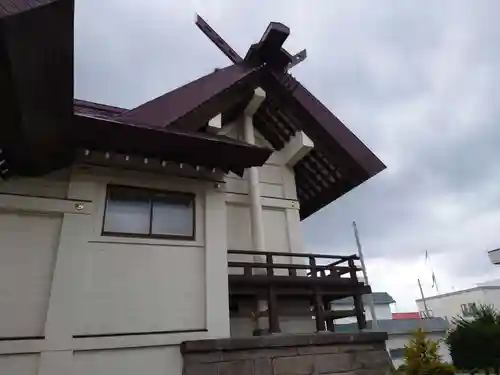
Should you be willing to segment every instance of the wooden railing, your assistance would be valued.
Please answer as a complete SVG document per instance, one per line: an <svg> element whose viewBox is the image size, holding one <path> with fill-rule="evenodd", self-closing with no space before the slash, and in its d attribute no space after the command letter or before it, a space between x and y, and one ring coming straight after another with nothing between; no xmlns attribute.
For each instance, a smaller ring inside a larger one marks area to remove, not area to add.
<svg viewBox="0 0 500 375"><path fill-rule="evenodd" d="M265 269L268 276L278 276L275 270L287 270L287 276L297 276L297 270L306 270L305 276L312 277L323 277L327 276L340 277L346 274L350 277L362 268L356 266L355 261L360 259L357 255L343 256L319 254L297 253L273 252L269 252L242 250L229 250L227 254L234 255L243 255L260 256L263 260L262 262L240 261L228 261L228 268L242 268L245 275L253 275L255 271ZM288 263L278 263L274 262L274 257L298 258L308 260L308 264L298 264L294 262ZM329 260L333 262L325 264L321 264L320 260Z"/></svg>
<svg viewBox="0 0 500 375"><path fill-rule="evenodd" d="M358 255L343 256L319 254L271 252L240 250L228 250L228 256L253 256L251 261L242 260L228 261L228 269L243 269L243 274L230 274L230 278L236 277L249 283L260 281L265 281L261 286L267 288L268 313L270 332L279 332L279 327L277 311L277 288L274 282L278 280L282 282L286 281L295 284L301 280L305 281L304 285L311 289L313 294L313 305L316 318L316 327L318 331L324 331L326 321L327 329L333 329L333 321L335 314L330 309L324 298L324 285L331 285L333 289L336 283L349 282L354 286L358 284L357 272L362 269L355 264L359 259ZM360 329L365 323L361 294L353 293L355 311ZM275 257L288 258L292 262L275 262ZM300 258L305 264L297 264L300 262L293 262L293 258ZM260 257L261 261L255 261L255 257Z"/></svg>

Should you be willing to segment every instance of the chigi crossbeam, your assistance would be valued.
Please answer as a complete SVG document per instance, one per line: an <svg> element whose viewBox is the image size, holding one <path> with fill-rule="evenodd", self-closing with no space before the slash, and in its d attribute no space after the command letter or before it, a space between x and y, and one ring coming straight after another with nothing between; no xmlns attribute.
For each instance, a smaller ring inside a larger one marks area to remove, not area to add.
<svg viewBox="0 0 500 375"><path fill-rule="evenodd" d="M272 55L275 60L279 59L289 62L284 65L285 70L289 70L305 60L307 57L307 53L305 49L294 55L292 55L282 48L282 45L289 35L289 28L282 24L275 22L271 22L259 42L251 47L244 60L201 16L197 14L195 23L202 32L235 64L240 63L244 61L249 62L257 55L264 55L262 54Z"/></svg>

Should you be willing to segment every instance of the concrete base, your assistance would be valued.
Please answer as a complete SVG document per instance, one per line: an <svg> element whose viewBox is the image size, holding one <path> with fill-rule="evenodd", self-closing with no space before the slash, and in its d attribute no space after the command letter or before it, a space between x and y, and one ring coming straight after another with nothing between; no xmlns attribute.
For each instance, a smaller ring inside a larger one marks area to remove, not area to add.
<svg viewBox="0 0 500 375"><path fill-rule="evenodd" d="M317 375L321 374L364 375L390 375L394 368L384 345L388 335L383 332L364 332L355 334L325 333L294 335L280 334L260 337L189 341L182 344L181 349L184 359L183 375Z"/></svg>

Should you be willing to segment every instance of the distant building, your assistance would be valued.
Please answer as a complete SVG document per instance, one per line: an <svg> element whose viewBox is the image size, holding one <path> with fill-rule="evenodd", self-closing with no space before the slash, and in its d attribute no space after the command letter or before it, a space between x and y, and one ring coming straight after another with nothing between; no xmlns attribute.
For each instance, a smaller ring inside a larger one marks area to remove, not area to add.
<svg viewBox="0 0 500 375"><path fill-rule="evenodd" d="M449 326L448 322L442 318L431 318L427 319L413 318L402 318L400 319L384 319L378 320L379 330L388 332L388 339L386 345L394 365L396 368L403 363L404 351L404 347L408 344L411 339L411 332L421 327L426 334L427 338L435 340L442 340L444 337ZM354 322L349 324L337 325L335 328L336 332L353 332L357 330L357 326ZM438 352L444 361L448 362L452 362L447 346L441 343ZM368 324L368 329L371 329L371 320Z"/></svg>
<svg viewBox="0 0 500 375"><path fill-rule="evenodd" d="M378 319L392 319L392 315L391 306L395 301L392 296L385 292L373 292L371 295L373 299L376 317ZM345 298L334 301L331 305L333 310L350 310L354 308L354 303L352 297ZM371 313L369 306L369 295L363 295L363 303L365 310L365 314L367 321L372 320ZM336 320L335 324L347 324L356 322L356 317L347 317Z"/></svg>
<svg viewBox="0 0 500 375"><path fill-rule="evenodd" d="M411 332L419 328L423 328L428 338L436 340L443 339L449 326L449 322L442 318L437 318L421 319L419 312L414 312L392 313L391 306L396 302L391 295L385 292L375 292L371 294L380 331L388 332L389 338L386 345L395 366L397 367L403 363L404 350L404 346L408 344L411 338ZM357 325L354 316L336 320L335 332L350 332L357 331ZM332 309L337 310L348 310L353 308L353 302L352 298L346 298L332 302ZM363 300L367 322L367 329L371 329L372 325L372 318L370 312L368 301L369 295L364 295ZM440 344L439 353L446 362L452 362L446 345Z"/></svg>
<svg viewBox="0 0 500 375"><path fill-rule="evenodd" d="M416 319L420 318L420 316L419 312L400 312L398 313L392 313L392 319Z"/></svg>
<svg viewBox="0 0 500 375"><path fill-rule="evenodd" d="M426 305L430 316L435 317L441 317L451 322L453 317L460 315L466 318L471 317L478 306L482 304L491 305L500 309L500 280L494 280L492 281L480 284L472 288L428 297L425 298ZM416 302L421 315L425 315L425 308L423 299L417 299Z"/></svg>
<svg viewBox="0 0 500 375"><path fill-rule="evenodd" d="M500 265L500 247L499 249L495 249L488 252L489 257L491 262L496 265Z"/></svg>

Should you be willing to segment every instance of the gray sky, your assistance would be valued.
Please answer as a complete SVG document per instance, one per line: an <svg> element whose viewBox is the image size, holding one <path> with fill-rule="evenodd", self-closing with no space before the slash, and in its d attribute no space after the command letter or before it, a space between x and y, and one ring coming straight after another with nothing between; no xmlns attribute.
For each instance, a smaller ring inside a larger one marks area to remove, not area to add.
<svg viewBox="0 0 500 375"><path fill-rule="evenodd" d="M374 289L391 293L398 303L398 310L415 310L414 299L418 297L417 278L421 278L426 292L432 295L430 269L424 265L424 250L428 249L441 292L447 292L500 276L500 269L490 265L485 251L500 246L500 27L500 2L496 0L406 1L339 1L299 0L246 2L230 0L178 1L168 0L77 0L76 5L76 94L78 98L131 108L230 62L194 25L194 13L200 13L241 55L261 36L270 20L288 24L292 32L286 46L291 53L307 47L308 59L293 70L293 74L327 106L386 163L388 169L305 221L303 226L306 251L346 254L355 252L351 222L357 220L366 255L370 279Z"/></svg>

